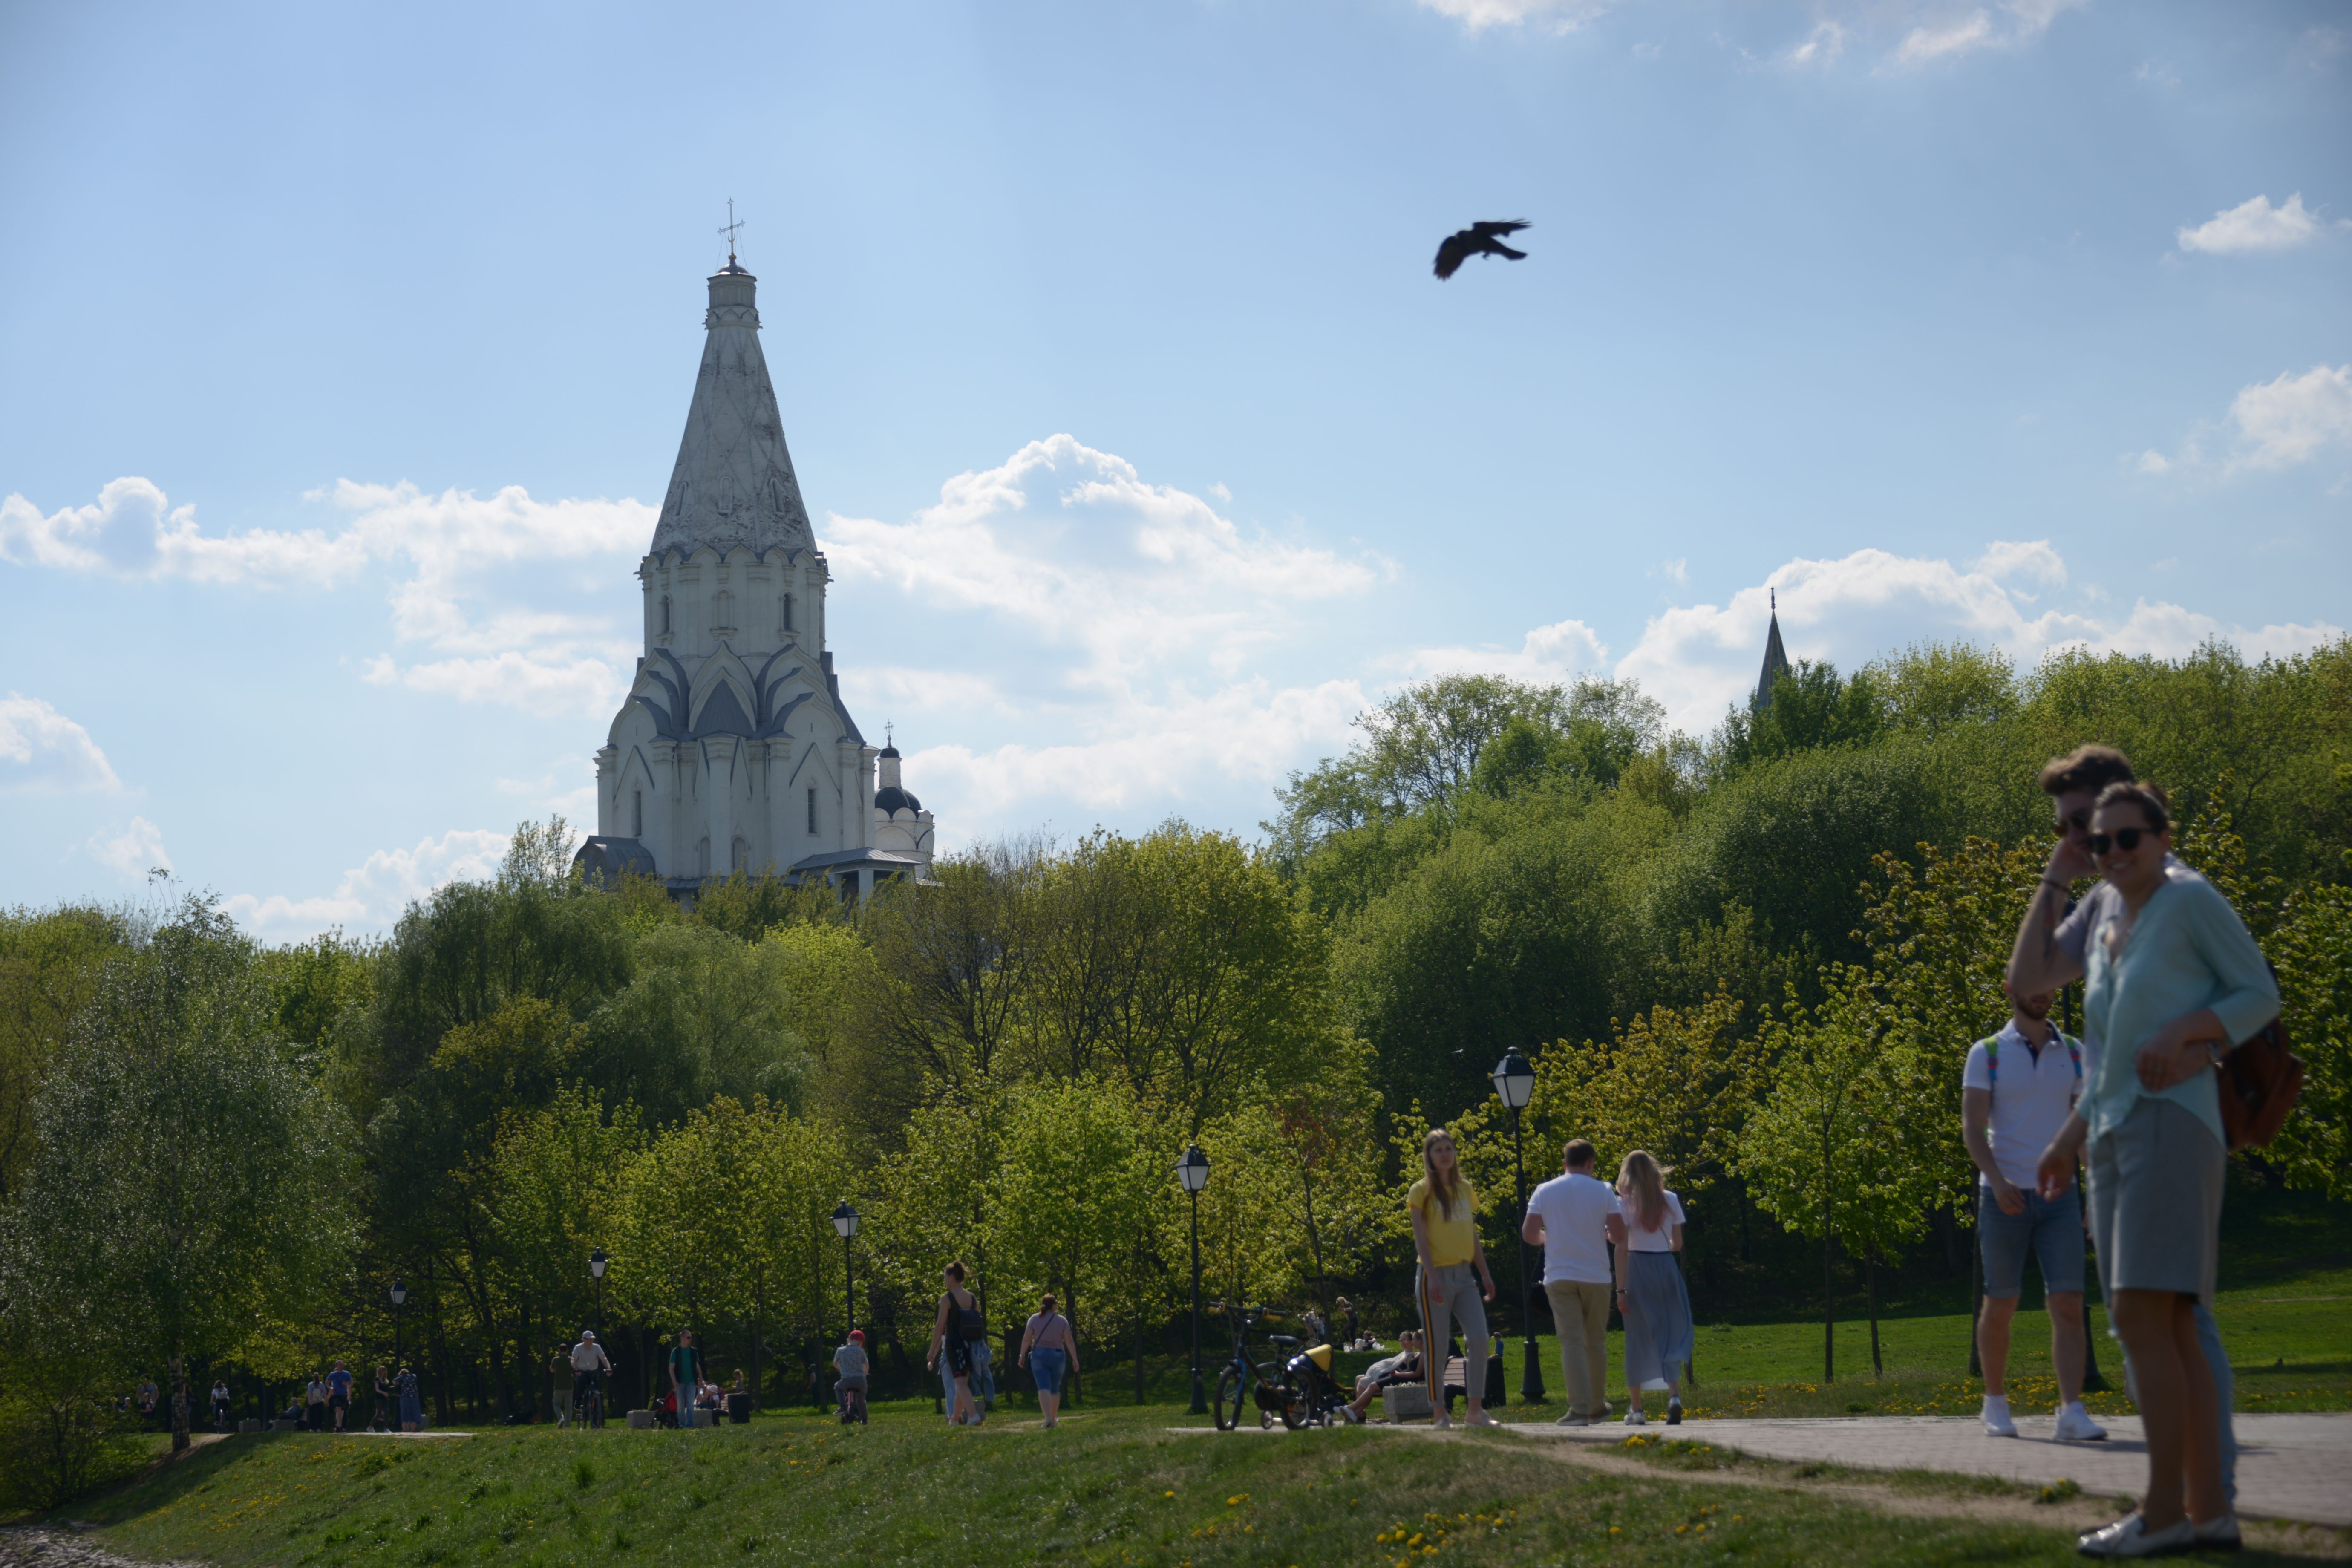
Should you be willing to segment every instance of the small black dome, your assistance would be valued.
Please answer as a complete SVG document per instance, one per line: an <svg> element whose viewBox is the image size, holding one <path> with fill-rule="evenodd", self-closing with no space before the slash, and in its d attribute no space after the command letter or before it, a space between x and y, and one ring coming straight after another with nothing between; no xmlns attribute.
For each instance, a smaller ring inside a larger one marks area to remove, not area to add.
<svg viewBox="0 0 2352 1568"><path fill-rule="evenodd" d="M900 753L894 744L887 745L878 753L878 757L898 758Z"/></svg>
<svg viewBox="0 0 2352 1568"><path fill-rule="evenodd" d="M874 797L874 805L891 815L901 809L919 812L922 809L919 799L909 792L896 786L888 786L877 791Z"/></svg>

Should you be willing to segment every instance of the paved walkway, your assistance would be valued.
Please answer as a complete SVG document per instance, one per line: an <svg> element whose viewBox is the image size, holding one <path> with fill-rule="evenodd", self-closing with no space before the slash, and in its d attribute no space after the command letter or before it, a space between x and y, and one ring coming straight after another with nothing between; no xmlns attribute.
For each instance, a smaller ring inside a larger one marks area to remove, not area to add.
<svg viewBox="0 0 2352 1568"><path fill-rule="evenodd" d="M2052 1439L2052 1416L2019 1417L2018 1439L1990 1438L1974 1417L1899 1417L1693 1420L1672 1429L1654 1419L1645 1427L1629 1428L1617 1420L1586 1429L1511 1423L1508 1429L1524 1437L1605 1444L1619 1443L1637 1430L1660 1438L1687 1438L1777 1460L1829 1462L1860 1468L1926 1470L1992 1476L2039 1486L2069 1478L2092 1494L2136 1494L2146 1482L2146 1451L2139 1417L2099 1417L2111 1435L2098 1443L2059 1443ZM2234 1420L2240 1448L2238 1509L2249 1517L2352 1527L2352 1413L2240 1415Z"/></svg>

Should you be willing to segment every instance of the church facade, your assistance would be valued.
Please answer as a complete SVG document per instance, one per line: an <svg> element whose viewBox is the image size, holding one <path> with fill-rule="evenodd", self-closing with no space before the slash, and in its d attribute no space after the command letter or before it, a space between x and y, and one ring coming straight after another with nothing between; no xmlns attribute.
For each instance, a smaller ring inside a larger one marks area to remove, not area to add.
<svg viewBox="0 0 2352 1568"><path fill-rule="evenodd" d="M735 871L821 879L857 897L888 877L927 878L933 847L933 817L904 786L896 746L872 747L844 702L826 639L826 570L793 468L760 341L755 278L730 258L709 279L705 347L677 460L648 552L639 564L644 647L630 690L596 755L597 828L575 857L582 868L610 879L627 872L658 877L678 897Z"/></svg>

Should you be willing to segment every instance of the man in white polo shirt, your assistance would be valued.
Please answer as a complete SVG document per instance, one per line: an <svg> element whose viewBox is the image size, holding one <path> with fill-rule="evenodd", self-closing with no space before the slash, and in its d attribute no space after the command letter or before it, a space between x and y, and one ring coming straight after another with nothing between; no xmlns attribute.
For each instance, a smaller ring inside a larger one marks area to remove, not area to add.
<svg viewBox="0 0 2352 1568"><path fill-rule="evenodd" d="M1570 1409L1556 1424L1586 1426L1605 1418L1611 1410L1605 1397L1607 1322L1612 1292L1609 1242L1622 1237L1619 1202L1612 1187L1594 1177L1595 1146L1581 1138L1565 1144L1562 1175L1541 1184L1528 1198L1522 1239L1545 1248L1544 1285L1556 1326Z"/></svg>
<svg viewBox="0 0 2352 1568"><path fill-rule="evenodd" d="M2012 1019L1995 1036L1972 1045L1964 1068L1962 1139L1981 1173L1978 1220L1986 1294L1976 1332L1985 1384L1982 1420L1989 1436L2017 1436L2005 1390L2006 1364L2028 1250L2035 1254L2042 1274L2061 1398L2053 1436L2060 1440L2097 1440L2107 1434L2086 1415L2080 1399L2085 1356L2083 1308L2084 1243L2079 1191L2072 1186L2057 1200L2045 1200L2036 1190L2036 1164L2073 1109L2083 1087L2082 1045L2047 1022L2053 996L2048 992L2012 995Z"/></svg>

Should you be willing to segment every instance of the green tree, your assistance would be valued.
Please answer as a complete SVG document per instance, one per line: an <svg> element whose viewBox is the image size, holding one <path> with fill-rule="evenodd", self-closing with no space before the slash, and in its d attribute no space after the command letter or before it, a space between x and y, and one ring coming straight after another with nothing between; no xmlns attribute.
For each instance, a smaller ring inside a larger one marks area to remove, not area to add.
<svg viewBox="0 0 2352 1568"><path fill-rule="evenodd" d="M1864 1261L1868 1279L1874 1370L1880 1370L1874 1267L1885 1249L1918 1235L1937 1185L1930 1163L1920 1156L1937 1072L1918 1042L1859 967L1832 968L1822 1001L1810 1012L1793 1000L1766 1034L1774 1085L1750 1114L1739 1147L1738 1169L1759 1204L1790 1228L1822 1242L1824 1286L1824 1382L1834 1382L1834 1249L1840 1239Z"/></svg>
<svg viewBox="0 0 2352 1568"><path fill-rule="evenodd" d="M17 1202L0 1219L0 1296L16 1330L63 1338L118 1368L163 1363L171 1388L173 1447L188 1447L188 1362L226 1355L263 1314L289 1315L323 1298L345 1273L353 1234L346 1204L347 1159L340 1114L306 1077L286 1064L251 946L210 902L191 897L139 947L109 962L37 1100L37 1147Z"/></svg>
<svg viewBox="0 0 2352 1568"><path fill-rule="evenodd" d="M105 962L120 951L130 934L121 917L90 903L37 912L23 909L0 911L0 1208L13 1197L35 1150L33 1105L51 1060L67 1038L72 1021L91 996Z"/></svg>
<svg viewBox="0 0 2352 1568"><path fill-rule="evenodd" d="M1122 1327L1129 1331L1136 1353L1137 1402L1142 1402L1147 1323L1157 1321L1167 1305L1157 1241L1173 1177L1145 1135L1146 1120L1136 1096L1118 1081L1086 1077L1032 1087L1007 1100L991 1197L991 1264L1001 1306L1014 1289L1023 1301L1047 1289L1055 1290L1074 1326L1099 1343L1115 1342Z"/></svg>

